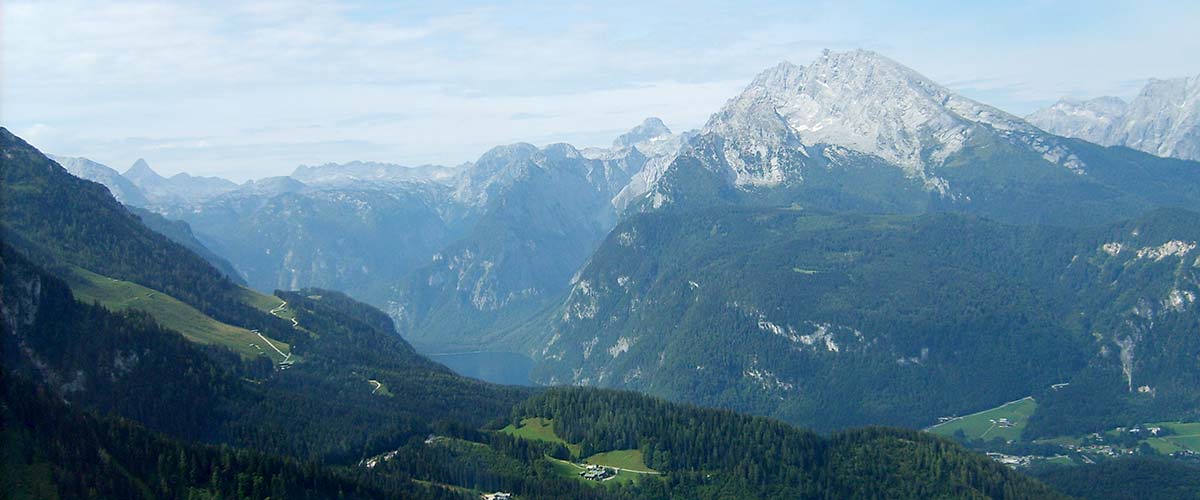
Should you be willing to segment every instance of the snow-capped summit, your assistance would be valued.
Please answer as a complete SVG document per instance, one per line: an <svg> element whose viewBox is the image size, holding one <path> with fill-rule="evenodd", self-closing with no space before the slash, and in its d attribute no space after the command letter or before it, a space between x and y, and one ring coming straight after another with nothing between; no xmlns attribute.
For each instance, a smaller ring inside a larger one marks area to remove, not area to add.
<svg viewBox="0 0 1200 500"><path fill-rule="evenodd" d="M1106 146L1122 145L1164 157L1200 160L1200 76L1165 80L1152 79L1132 101L1128 102L1116 97L1103 97L1086 100L1063 99L1051 106L1027 116L1030 122L1051 133L1078 138Z"/></svg>
<svg viewBox="0 0 1200 500"><path fill-rule="evenodd" d="M809 148L819 144L839 146L858 152L876 156L903 169L911 177L921 178L929 174L928 167L935 166L959 150L980 125L1000 132L1037 133L1037 129L1015 116L956 94L901 64L871 51L861 50L837 53L826 50L817 60L805 67L784 62L760 74L744 91L710 119L703 131L734 140L741 151L727 151L727 160L737 171L736 183L740 185L774 185L785 181L787 176L780 166L762 169L744 168L750 158L768 158L771 150L783 147Z"/></svg>

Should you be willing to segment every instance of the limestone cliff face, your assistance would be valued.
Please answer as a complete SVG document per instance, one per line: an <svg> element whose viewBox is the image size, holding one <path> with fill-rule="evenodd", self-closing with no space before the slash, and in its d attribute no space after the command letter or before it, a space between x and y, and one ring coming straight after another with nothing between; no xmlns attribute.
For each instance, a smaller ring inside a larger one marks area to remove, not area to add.
<svg viewBox="0 0 1200 500"><path fill-rule="evenodd" d="M1086 100L1064 99L1053 105L1029 115L1028 121L1053 134L1082 139L1106 146L1125 146L1160 156L1200 161L1200 76L1163 80L1151 79L1136 97L1128 102L1116 97L1102 97Z"/></svg>

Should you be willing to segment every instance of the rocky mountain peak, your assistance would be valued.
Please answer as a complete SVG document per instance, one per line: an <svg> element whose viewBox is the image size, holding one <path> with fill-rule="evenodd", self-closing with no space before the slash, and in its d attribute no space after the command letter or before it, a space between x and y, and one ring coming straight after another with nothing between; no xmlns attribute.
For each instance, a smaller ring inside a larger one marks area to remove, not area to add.
<svg viewBox="0 0 1200 500"><path fill-rule="evenodd" d="M1129 106L1125 101L1119 98L1106 96L1087 100L1064 98L1047 108L1038 111L1026 117L1030 122L1053 133L1059 133L1064 129L1074 130L1079 138L1098 137L1117 122L1121 121Z"/></svg>
<svg viewBox="0 0 1200 500"><path fill-rule="evenodd" d="M140 186L143 184L150 184L165 181L166 179L153 170L143 158L138 158L123 175L125 177Z"/></svg>
<svg viewBox="0 0 1200 500"><path fill-rule="evenodd" d="M1030 122L1051 133L1085 140L1107 146L1125 146L1160 156L1196 160L1200 160L1200 76L1182 78L1149 80L1137 96L1127 103L1118 97L1102 97L1086 100L1064 99L1027 117Z"/></svg>
<svg viewBox="0 0 1200 500"><path fill-rule="evenodd" d="M1002 132L1038 133L1037 129L1015 116L956 94L909 68L877 53L865 50L825 52L806 67L784 62L759 74L747 88L710 119L703 132L718 134L733 143L733 150L727 150L726 158L735 171L735 182L740 185L775 185L786 181L789 175L777 168L741 171L747 164L767 162L782 146L804 150L818 145L837 146L878 157L905 170L910 177L927 178L929 167L937 167L948 157L962 149L968 138L980 127Z"/></svg>
<svg viewBox="0 0 1200 500"><path fill-rule="evenodd" d="M616 138L613 142L613 147L616 148L628 147L646 141L663 136L668 136L672 134L671 130L657 117L648 117L641 124L631 129L627 132Z"/></svg>

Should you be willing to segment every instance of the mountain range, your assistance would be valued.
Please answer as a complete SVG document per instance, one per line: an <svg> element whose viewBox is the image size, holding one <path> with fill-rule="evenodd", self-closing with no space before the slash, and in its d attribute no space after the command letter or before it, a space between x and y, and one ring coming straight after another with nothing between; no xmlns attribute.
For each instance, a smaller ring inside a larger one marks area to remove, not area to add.
<svg viewBox="0 0 1200 500"><path fill-rule="evenodd" d="M497 147L470 164L410 168L369 162L299 168L292 175L238 186L176 175L176 185L195 183L193 194L145 196L152 211L189 223L197 237L258 289L337 288L387 311L404 337L423 350L516 350L531 357L540 382L633 388L661 396L769 415L826 430L861 424L927 425L940 416L976 411L1036 392L1053 411L1035 415L1029 433L1094 431L1143 416L1189 418L1198 371L1183 360L1197 352L1186 333L1195 319L1195 210L1200 209L1200 163L1053 134L1051 126L965 98L881 54L860 50L825 54L806 66L782 63L761 73L699 130L675 135L658 119L648 119L604 148L519 144ZM1187 109L1185 94L1147 90L1157 101L1133 106ZM164 184L139 167L125 176L139 188ZM1074 389L1045 392L1061 382Z"/></svg>
<svg viewBox="0 0 1200 500"><path fill-rule="evenodd" d="M498 386L462 377L418 354L395 330L388 314L336 291L312 288L263 294L240 286L185 246L149 228L99 184L77 178L6 129L0 128L0 156L5 160L0 182L5 208L0 223L0 434L0 491L12 498L100 497L107 498L396 498L469 499L500 489L528 499L757 498L1066 498L1050 487L943 438L912 430L869 428L822 436L775 420L672 403L639 394L581 388L534 389ZM585 462L621 468L614 483L597 484L579 476Z"/></svg>
<svg viewBox="0 0 1200 500"><path fill-rule="evenodd" d="M1106 146L1124 146L1160 156L1200 161L1200 76L1172 79L1152 79L1142 89L1138 95L1128 102L1120 98L1108 96L1084 100L1064 99L1027 117L1029 122L1049 132L1068 137L1075 137Z"/></svg>

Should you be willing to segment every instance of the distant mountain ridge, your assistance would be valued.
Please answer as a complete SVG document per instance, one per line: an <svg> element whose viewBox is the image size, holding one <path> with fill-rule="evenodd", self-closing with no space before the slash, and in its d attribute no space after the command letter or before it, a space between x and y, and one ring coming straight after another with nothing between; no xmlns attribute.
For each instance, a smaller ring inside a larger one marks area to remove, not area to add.
<svg viewBox="0 0 1200 500"><path fill-rule="evenodd" d="M108 187L116 199L125 205L145 206L149 203L142 191L130 180L115 170L103 164L84 158L48 155L48 157L63 166L69 172L77 177L98 182Z"/></svg>
<svg viewBox="0 0 1200 500"><path fill-rule="evenodd" d="M1049 132L1068 137L1075 137L1106 146L1124 146L1160 156L1200 161L1200 76L1164 80L1152 79L1146 84L1135 98L1128 102L1116 97L1102 97L1086 100L1064 99L1049 107L1030 114L1026 120Z"/></svg>
<svg viewBox="0 0 1200 500"><path fill-rule="evenodd" d="M159 205L194 204L237 188L237 184L229 180L217 177L192 176L182 172L168 178L163 177L153 170L145 160L139 158L122 176L130 181L140 189L151 205Z"/></svg>
<svg viewBox="0 0 1200 500"><path fill-rule="evenodd" d="M405 181L414 182L430 181L435 182L448 182L458 172L459 168L436 165L424 165L413 167L387 163L353 161L345 164L329 163L317 166L302 165L296 168L289 177L304 183L329 183L363 181L399 182Z"/></svg>

